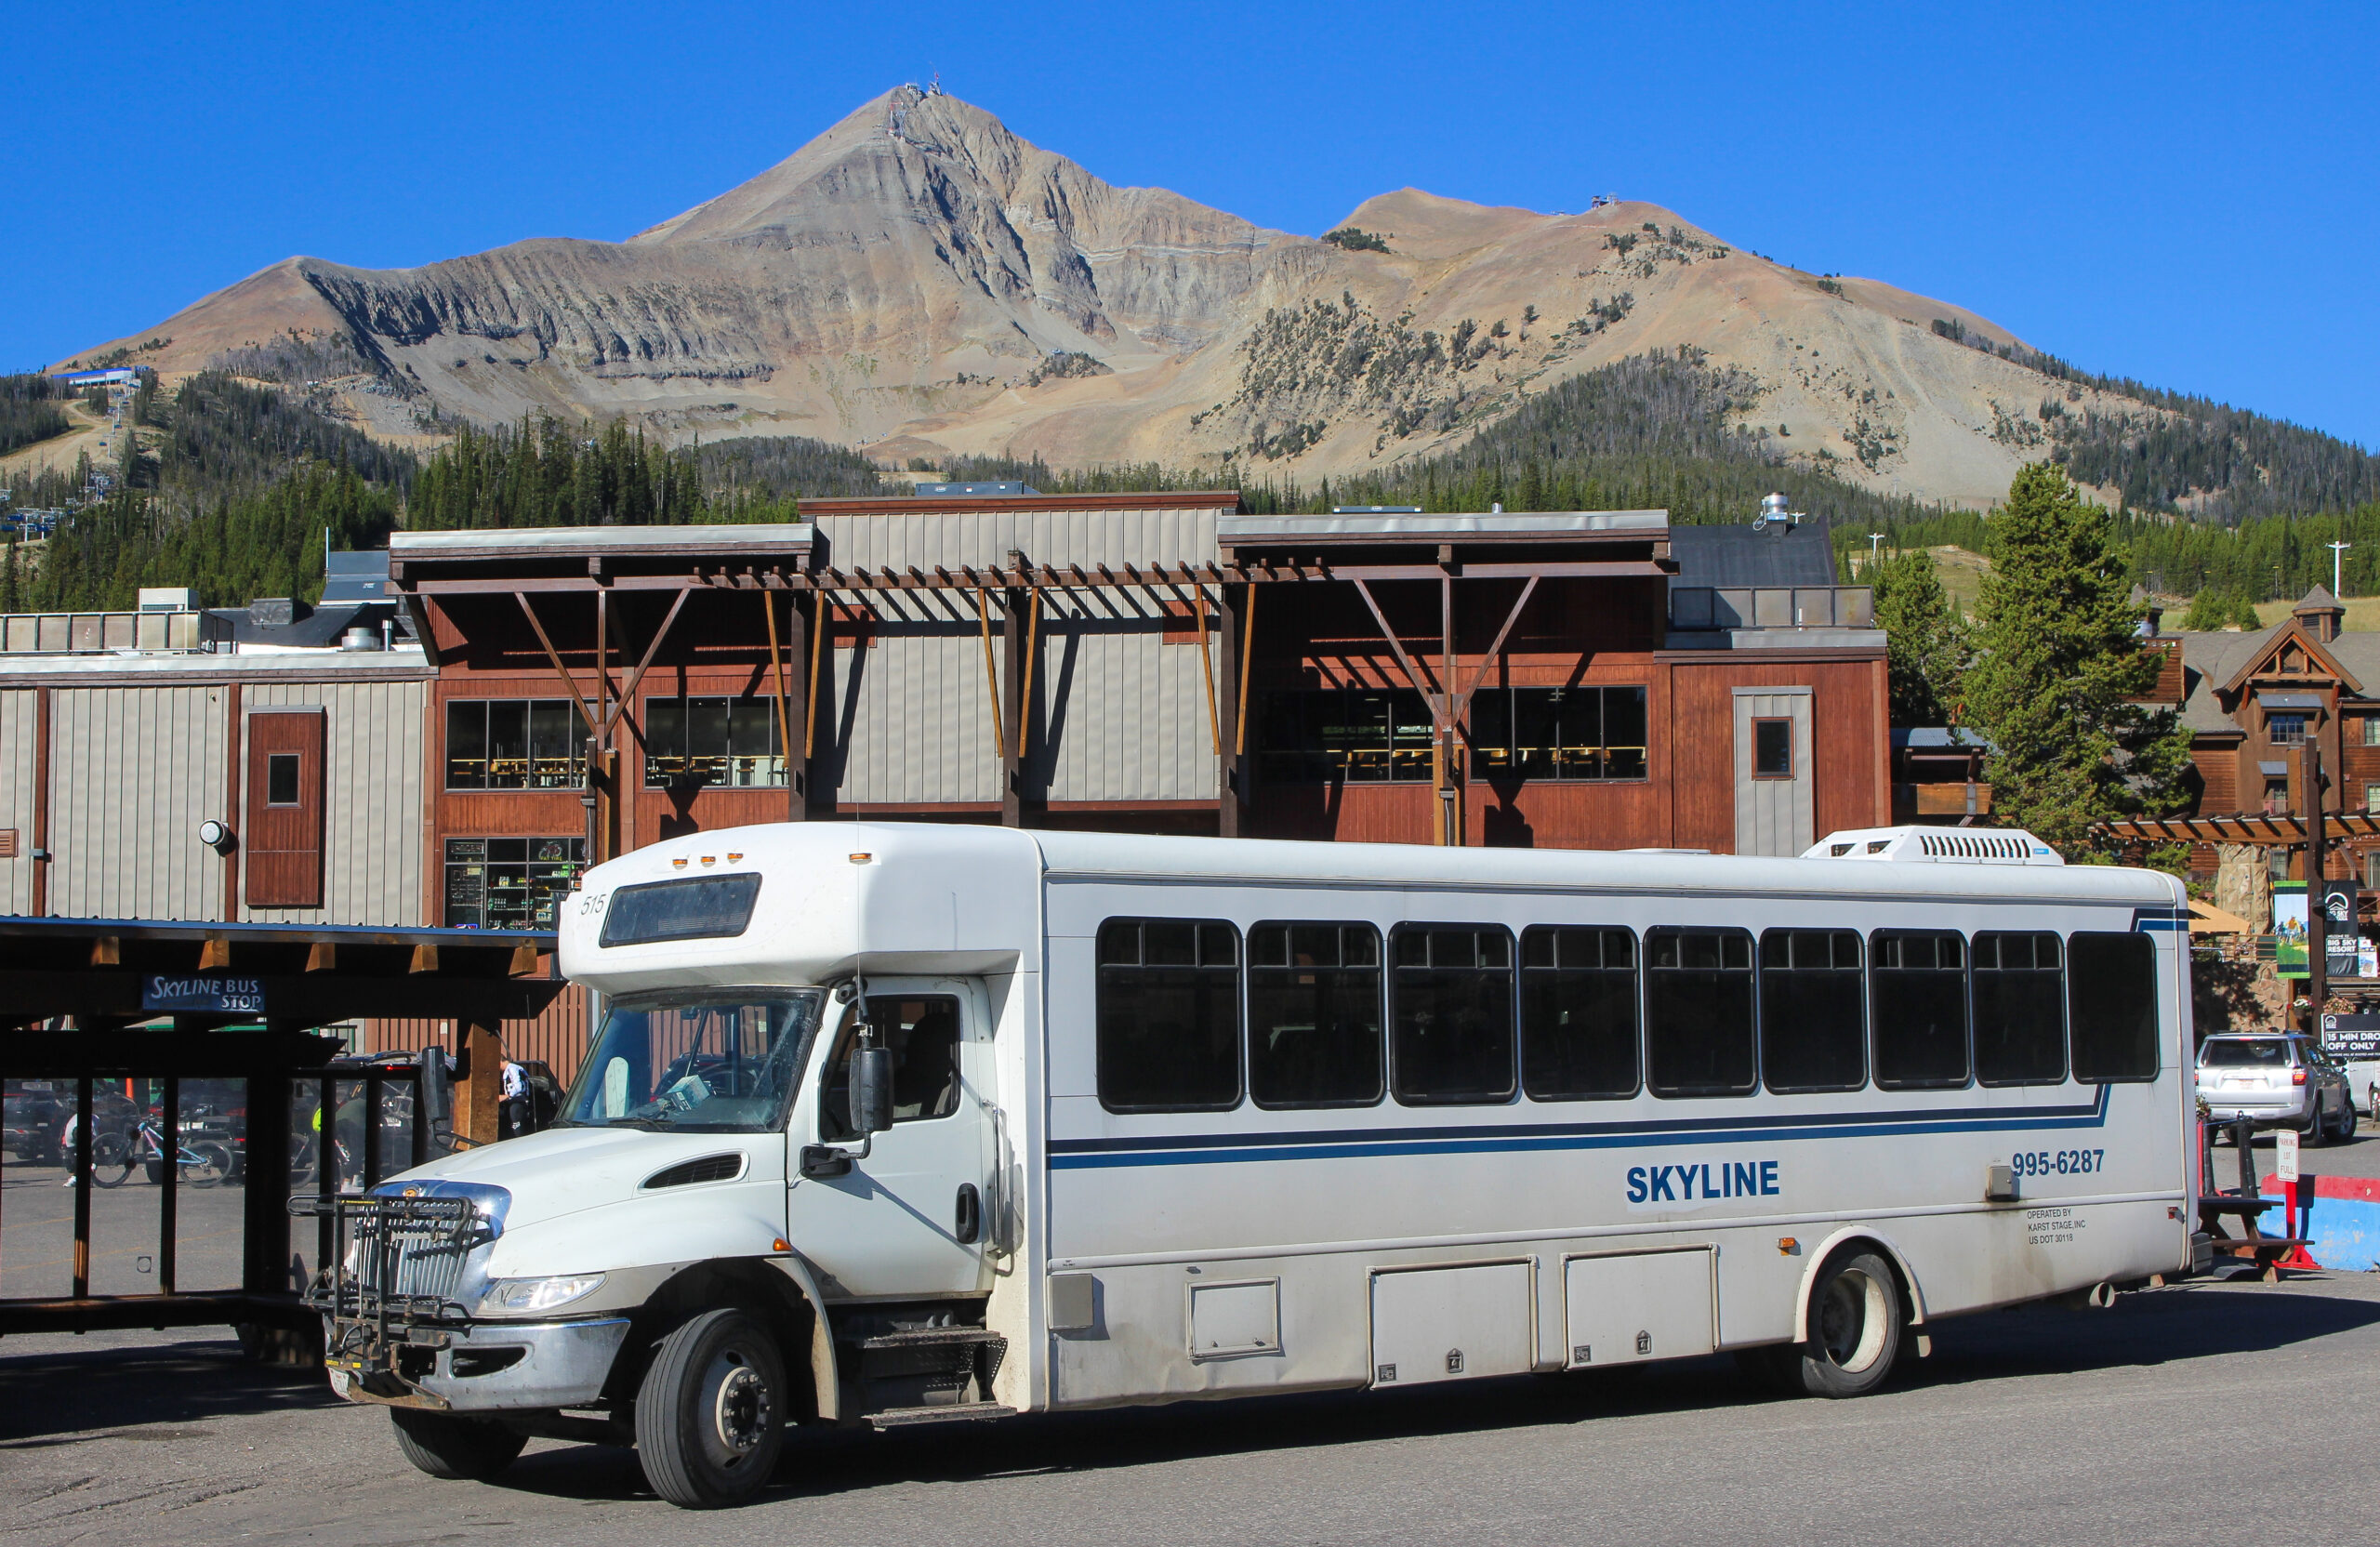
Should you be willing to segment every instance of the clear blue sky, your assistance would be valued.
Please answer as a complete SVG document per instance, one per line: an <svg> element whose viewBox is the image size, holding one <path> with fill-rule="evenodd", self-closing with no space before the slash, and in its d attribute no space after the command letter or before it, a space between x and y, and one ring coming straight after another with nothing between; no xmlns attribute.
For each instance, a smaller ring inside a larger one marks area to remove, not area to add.
<svg viewBox="0 0 2380 1547"><path fill-rule="evenodd" d="M6 130L0 141L0 365L21 369L153 324L198 296L293 253L367 266L406 266L542 234L619 239L772 165L866 99L939 69L947 88L1113 182L1162 185L1270 226L1318 234L1368 195L1409 184L1474 201L1574 210L1598 191L1659 202L1736 244L1808 269L1873 276L1973 308L2075 364L2231 401L2380 447L2380 6L1617 6L1601 4L1144 5L502 5L16 6L5 28Z"/></svg>

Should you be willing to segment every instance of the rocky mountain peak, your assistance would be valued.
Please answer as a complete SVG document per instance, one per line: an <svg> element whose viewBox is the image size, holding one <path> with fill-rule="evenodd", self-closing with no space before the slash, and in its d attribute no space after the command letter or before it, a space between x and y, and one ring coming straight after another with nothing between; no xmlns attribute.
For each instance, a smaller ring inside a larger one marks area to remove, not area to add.
<svg viewBox="0 0 2380 1547"><path fill-rule="evenodd" d="M1708 360L1739 388L1741 432L1868 484L1925 498L1988 500L2037 447L2041 378L2017 361L2009 336L1971 312L1873 282L1809 274L1748 254L1656 205L1622 201L1567 215L1478 205L1408 187L1364 202L1343 221L1387 239L1346 247L1263 228L1162 189L1113 186L956 97L903 86L863 104L774 167L622 243L540 239L408 271L368 271L307 258L278 264L120 342L168 373L267 359L292 335L364 366L345 394L363 423L411 434L419 405L484 421L628 415L666 439L803 433L894 456L1038 451L1058 465L1146 460L1310 477L1375 467L1450 443L1569 377L1654 350Z"/></svg>

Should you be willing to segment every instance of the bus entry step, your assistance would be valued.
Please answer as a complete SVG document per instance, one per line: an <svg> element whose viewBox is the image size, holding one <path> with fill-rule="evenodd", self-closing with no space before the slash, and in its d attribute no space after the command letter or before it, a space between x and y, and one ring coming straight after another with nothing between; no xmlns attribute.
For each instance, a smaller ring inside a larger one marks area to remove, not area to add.
<svg viewBox="0 0 2380 1547"><path fill-rule="evenodd" d="M994 1419L1014 1416L1014 1409L1000 1404L989 1403L964 1404L890 1409L868 1415L866 1421L875 1428L884 1429L942 1422Z"/></svg>

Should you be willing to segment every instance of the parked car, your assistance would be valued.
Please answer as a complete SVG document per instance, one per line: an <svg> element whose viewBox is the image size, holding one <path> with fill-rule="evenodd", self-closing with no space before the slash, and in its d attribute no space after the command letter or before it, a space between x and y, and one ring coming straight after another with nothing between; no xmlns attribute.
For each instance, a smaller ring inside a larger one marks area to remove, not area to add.
<svg viewBox="0 0 2380 1547"><path fill-rule="evenodd" d="M2196 1086L2213 1121L2227 1124L2245 1117L2260 1128L2294 1128L2313 1144L2352 1139L2356 1119L2352 1091L2346 1071L2323 1053L2315 1038L2288 1033L2210 1036L2200 1048Z"/></svg>
<svg viewBox="0 0 2380 1547"><path fill-rule="evenodd" d="M61 1166L67 1163L63 1144L76 1111L76 1084L71 1080L11 1080L0 1110L0 1146L19 1160L30 1165ZM95 1081L92 1095L94 1143L111 1137L128 1144L134 1128L146 1113L111 1085Z"/></svg>

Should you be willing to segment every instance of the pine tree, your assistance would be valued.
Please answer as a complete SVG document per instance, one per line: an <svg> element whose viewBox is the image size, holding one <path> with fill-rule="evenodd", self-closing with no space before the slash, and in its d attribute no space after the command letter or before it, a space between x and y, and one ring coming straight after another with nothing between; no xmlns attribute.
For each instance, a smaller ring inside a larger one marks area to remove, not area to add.
<svg viewBox="0 0 2380 1547"><path fill-rule="evenodd" d="M1989 764L1996 816L2030 830L2074 858L2089 855L2091 824L2135 813L2164 813L2175 804L2179 778L2188 765L2188 737L2173 708L2137 703L2154 688L2163 660L2138 642L2139 615L2129 602L2130 580L2103 508L2084 503L2061 468L2042 462L2019 470L2003 509L1992 519L1992 568L1983 583L1976 664L1965 674L1966 704L1995 748Z"/></svg>
<svg viewBox="0 0 2380 1547"><path fill-rule="evenodd" d="M1955 723L1960 717L1962 681L1973 654L1966 625L1951 608L1931 553L1922 549L1889 555L1869 572L1874 596L1876 625L1886 632L1889 682L1889 719L1894 726L1940 726Z"/></svg>

